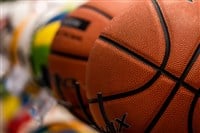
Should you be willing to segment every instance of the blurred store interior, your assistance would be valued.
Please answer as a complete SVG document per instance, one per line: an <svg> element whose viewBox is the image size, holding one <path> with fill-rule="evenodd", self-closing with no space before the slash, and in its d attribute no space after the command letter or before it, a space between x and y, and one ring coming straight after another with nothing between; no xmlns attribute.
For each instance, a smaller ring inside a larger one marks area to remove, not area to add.
<svg viewBox="0 0 200 133"><path fill-rule="evenodd" d="M0 3L0 64L0 105L1 109L0 116L0 133L26 133L30 132L39 133L52 133L56 132L69 133L92 133L96 131L75 117L64 107L57 103L57 102L52 96L51 92L46 88L41 86L34 81L32 71L30 71L31 65L29 58L31 44L33 40L34 34L40 27L45 25L49 21L55 21L51 18L60 17L58 14L62 15L72 11L87 0L8 0L1 0Z"/></svg>

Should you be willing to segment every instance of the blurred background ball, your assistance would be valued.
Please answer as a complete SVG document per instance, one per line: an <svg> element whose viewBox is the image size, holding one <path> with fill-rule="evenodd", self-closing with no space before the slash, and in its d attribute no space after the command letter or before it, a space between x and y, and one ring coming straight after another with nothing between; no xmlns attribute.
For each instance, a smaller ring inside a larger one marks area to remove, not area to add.
<svg viewBox="0 0 200 133"><path fill-rule="evenodd" d="M49 76L47 66L48 56L52 42L53 39L57 31L60 26L60 22L63 18L67 16L67 12L65 11L59 14L55 16L54 16L47 21L46 24L43 25L38 28L33 35L33 37L31 49L31 56L30 54L32 68L33 72L34 79L42 86L50 86L49 83Z"/></svg>
<svg viewBox="0 0 200 133"><path fill-rule="evenodd" d="M66 106L71 112L81 119L91 124L96 124L92 123L93 119L90 115L88 105L85 94L86 94L85 89L85 72L89 54L94 42L98 37L101 31L103 31L104 27L108 25L111 19L121 13L124 9L129 7L129 1L119 3L115 1L103 1L99 2L92 0L82 5L72 12L62 21L61 26L58 31L54 39L53 43L51 47L51 52L49 56L49 69L50 73L51 87L55 94L59 102Z"/></svg>

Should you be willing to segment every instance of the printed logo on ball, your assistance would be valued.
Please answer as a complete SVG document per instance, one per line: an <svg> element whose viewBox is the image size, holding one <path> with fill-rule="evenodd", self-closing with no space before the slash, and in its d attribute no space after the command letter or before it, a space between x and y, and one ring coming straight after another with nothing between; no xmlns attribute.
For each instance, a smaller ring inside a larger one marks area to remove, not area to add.
<svg viewBox="0 0 200 133"><path fill-rule="evenodd" d="M65 18L62 22L62 25L65 26L75 28L80 30L84 30L83 31L87 29L87 28L90 23L89 21L79 18L70 16L70 17Z"/></svg>

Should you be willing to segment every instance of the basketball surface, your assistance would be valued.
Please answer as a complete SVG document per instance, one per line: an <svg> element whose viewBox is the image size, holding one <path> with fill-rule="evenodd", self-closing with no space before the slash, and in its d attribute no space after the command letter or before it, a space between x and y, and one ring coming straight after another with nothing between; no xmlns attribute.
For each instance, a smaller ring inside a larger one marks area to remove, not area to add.
<svg viewBox="0 0 200 133"><path fill-rule="evenodd" d="M178 1L174 0L169 1L161 0L150 0L148 1L134 1L130 8L125 12L113 20L96 41L89 58L86 83L87 93L90 110L98 126L103 128L104 131L111 132L138 133L142 132L169 133L185 133L189 132L200 133L200 41L200 1L196 0L191 1L187 0L182 0Z"/></svg>
<svg viewBox="0 0 200 133"><path fill-rule="evenodd" d="M89 114L88 108L88 104L86 100L85 93L85 78L86 64L88 60L89 53L92 47L94 42L97 38L101 31L102 32L104 27L108 25L108 24L112 18L120 13L129 6L129 1L123 2L118 2L110 1L112 2L104 1L99 2L91 1L81 6L74 11L67 17L62 21L61 27L58 31L56 36L54 39L51 49L51 53L49 57L49 67L51 82L52 87L59 101L60 101L78 117L87 121L92 119Z"/></svg>

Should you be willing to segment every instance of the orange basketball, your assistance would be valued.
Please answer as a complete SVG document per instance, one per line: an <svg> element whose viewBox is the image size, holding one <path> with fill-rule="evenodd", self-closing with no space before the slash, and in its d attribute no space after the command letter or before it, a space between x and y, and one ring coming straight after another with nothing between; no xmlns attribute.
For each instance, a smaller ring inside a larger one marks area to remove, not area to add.
<svg viewBox="0 0 200 133"><path fill-rule="evenodd" d="M73 113L81 119L91 122L93 120L89 113L88 104L85 94L85 80L86 64L88 60L89 53L93 45L94 41L98 38L99 34L103 31L104 27L108 25L108 24L112 18L120 13L130 5L128 1L123 2L109 1L105 0L98 2L94 0L87 3L81 6L70 14L62 21L62 25L56 35L53 42L51 49L51 53L49 57L49 69L51 77L51 83L53 90L56 94L59 101L67 107Z"/></svg>
<svg viewBox="0 0 200 133"><path fill-rule="evenodd" d="M96 41L89 58L86 83L87 87L87 95L91 112L97 125L107 132L142 133L142 132L169 133L200 133L200 43L200 1L196 0L150 0L148 1L134 1L130 8L118 17L114 18L107 28L102 32L100 36Z"/></svg>

